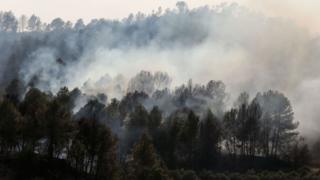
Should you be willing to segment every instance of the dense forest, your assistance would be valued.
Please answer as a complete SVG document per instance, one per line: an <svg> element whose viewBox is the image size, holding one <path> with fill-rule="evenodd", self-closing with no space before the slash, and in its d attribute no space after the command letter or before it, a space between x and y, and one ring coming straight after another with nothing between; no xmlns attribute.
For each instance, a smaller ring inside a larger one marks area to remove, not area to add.
<svg viewBox="0 0 320 180"><path fill-rule="evenodd" d="M299 123L294 120L292 107L289 100L280 92L271 90L257 94L253 99L245 92L241 93L230 109L225 104L227 96L224 83L220 81L211 81L204 85L193 84L191 80L186 84L177 87L172 91L168 89L154 90L152 94L148 94L140 89L152 89L159 83L158 78L151 73L143 71L130 80L128 92L122 99L108 99L107 95L101 93L95 96L83 94L79 89L68 90L67 86L62 88L55 94L41 91L31 86L26 87L17 79L12 81L6 89L2 97L0 105L0 128L1 176L10 178L25 179L33 178L58 179L188 179L281 179L295 178L316 179L320 177L310 169L311 153L303 138L299 136L297 128ZM87 103L77 111L74 110L78 100L86 97ZM166 73L157 72L163 76L164 81L169 81Z"/></svg>

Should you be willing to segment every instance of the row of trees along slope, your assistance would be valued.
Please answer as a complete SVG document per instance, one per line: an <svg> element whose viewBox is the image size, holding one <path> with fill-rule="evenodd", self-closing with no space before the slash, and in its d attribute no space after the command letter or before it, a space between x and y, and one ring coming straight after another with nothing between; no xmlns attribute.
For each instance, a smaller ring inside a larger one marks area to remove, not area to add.
<svg viewBox="0 0 320 180"><path fill-rule="evenodd" d="M78 88L70 91L65 87L55 94L41 91L35 87L24 88L18 80L14 80L7 88L0 101L0 142L1 164L10 170L2 172L4 176L9 176L12 171L16 178L47 177L53 178L112 179L174 179L174 171L180 169L189 169L198 172L205 170L218 171L245 171L249 169L264 170L289 169L300 167L307 164L309 157L308 147L301 140L297 132L298 123L294 121L292 108L290 102L282 93L272 90L258 94L250 100L248 93L241 93L231 109L225 110L224 100L226 96L224 85L221 81L211 81L206 85L183 85L172 92L168 90L158 90L150 94L136 91L130 92L120 100L114 99L107 103L107 96L90 96L83 94ZM73 111L79 97L88 96L88 102L77 112ZM172 108L166 109L164 105L171 104Z"/></svg>

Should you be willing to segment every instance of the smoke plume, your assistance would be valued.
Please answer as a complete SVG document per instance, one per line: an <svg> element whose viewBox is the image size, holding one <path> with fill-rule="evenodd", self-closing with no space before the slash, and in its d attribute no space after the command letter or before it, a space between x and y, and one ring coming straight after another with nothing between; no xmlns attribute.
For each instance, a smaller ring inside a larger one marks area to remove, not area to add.
<svg viewBox="0 0 320 180"><path fill-rule="evenodd" d="M18 33L7 28L1 28L0 37L0 84L4 88L11 79L19 77L25 84L32 84L43 90L55 92L62 86L67 86L71 88L78 87L88 94L105 93L110 97L121 97L128 89L129 79L142 70L153 72L161 71L166 72L172 77L171 88L184 83L191 77L194 82L205 83L212 79L223 81L226 85L226 90L232 95L236 96L241 92L246 91L253 95L259 91L265 91L269 89L279 90L287 95L292 102L295 113L295 119L301 122L300 127L304 135L309 136L320 133L318 129L320 115L318 111L320 97L317 91L320 87L320 42L319 37L315 37L305 29L288 20L277 18L270 18L253 12L236 4L224 4L213 7L202 7L194 9L189 9L186 3L179 2L176 9L169 9L164 11L160 8L152 14L147 15L139 13L120 20L95 19L85 26L79 20L74 27L58 18L51 23L37 28L27 28ZM235 97L230 96L230 105Z"/></svg>

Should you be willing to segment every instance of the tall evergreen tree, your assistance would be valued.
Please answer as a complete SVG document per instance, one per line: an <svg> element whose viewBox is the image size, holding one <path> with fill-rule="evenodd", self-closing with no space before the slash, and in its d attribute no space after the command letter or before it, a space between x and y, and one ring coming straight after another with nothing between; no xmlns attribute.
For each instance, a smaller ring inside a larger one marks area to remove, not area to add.
<svg viewBox="0 0 320 180"><path fill-rule="evenodd" d="M45 126L47 119L47 112L51 98L46 94L37 89L33 88L27 92L22 103L21 102L20 110L23 117L21 121L21 127L22 141L21 143L23 150L29 150L33 153L40 139L44 138L46 129Z"/></svg>
<svg viewBox="0 0 320 180"><path fill-rule="evenodd" d="M0 149L1 147L0 152L4 152L7 153L11 151L14 151L18 142L18 130L19 132L18 126L20 122L21 116L19 112L11 101L5 99L4 101L0 102Z"/></svg>
<svg viewBox="0 0 320 180"><path fill-rule="evenodd" d="M198 167L207 168L205 169L213 168L217 161L220 154L220 143L222 139L222 129L219 119L214 115L212 113L209 109L206 116L200 123L199 138L199 158Z"/></svg>
<svg viewBox="0 0 320 180"><path fill-rule="evenodd" d="M190 168L195 168L196 164L196 154L197 148L196 148L198 132L199 128L199 117L191 110L188 114L187 119L183 122L181 130L179 133L179 138L177 151L177 155L180 160L179 160L181 165Z"/></svg>
<svg viewBox="0 0 320 180"><path fill-rule="evenodd" d="M71 113L69 101L69 92L67 88L62 88L57 94L57 96L49 103L47 112L46 113L46 123L45 125L46 129L45 133L47 140L47 148L48 156L52 158L53 157L59 157L62 152L61 152L64 148L69 142L69 137L71 136L72 130Z"/></svg>
<svg viewBox="0 0 320 180"><path fill-rule="evenodd" d="M159 159L155 151L155 149L151 141L146 134L143 134L138 142L133 148L129 163L128 164L128 175L127 179L138 180L147 180L151 179L160 180L166 180L170 179L168 172L166 168L162 162Z"/></svg>
<svg viewBox="0 0 320 180"><path fill-rule="evenodd" d="M158 129L160 125L162 120L162 114L158 107L156 105L150 112L148 124L148 128L150 132L152 132L156 131L157 127Z"/></svg>

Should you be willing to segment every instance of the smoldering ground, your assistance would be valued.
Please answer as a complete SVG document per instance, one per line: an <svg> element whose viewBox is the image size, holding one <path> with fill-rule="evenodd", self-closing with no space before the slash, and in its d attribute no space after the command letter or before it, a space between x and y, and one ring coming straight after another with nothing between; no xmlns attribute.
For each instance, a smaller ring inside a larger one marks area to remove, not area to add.
<svg viewBox="0 0 320 180"><path fill-rule="evenodd" d="M62 85L70 88L79 87L87 93L97 93L102 91L110 97L120 97L126 92L128 80L141 70L167 72L172 78L171 89L191 78L196 82L204 83L211 79L223 81L227 86L227 92L231 93L230 104L240 92L246 91L253 95L259 91L265 91L269 89L276 89L286 94L292 102L295 113L295 119L301 122L299 127L303 134L311 138L316 134L320 133L317 127L320 125L318 108L320 97L317 92L320 87L319 59L320 55L320 41L318 37L297 25L292 21L279 18L271 18L258 14L236 4L223 4L218 6L189 9L186 3L179 2L176 9L166 10L159 9L148 15L140 13L133 15L121 20L96 19L85 25L78 21L74 27L60 19L56 19L50 24L42 24L36 27L27 27L16 33L14 26L9 25L17 23L14 19L6 18L2 12L0 39L0 60L1 86L5 87L11 79L18 77L26 84L31 83L42 90L56 92Z"/></svg>

